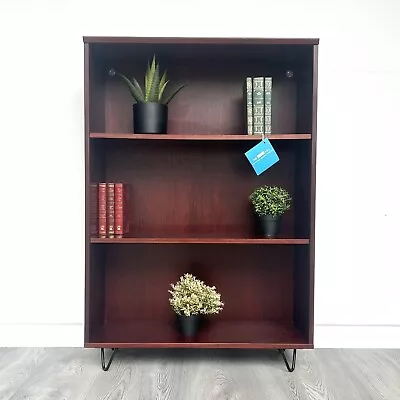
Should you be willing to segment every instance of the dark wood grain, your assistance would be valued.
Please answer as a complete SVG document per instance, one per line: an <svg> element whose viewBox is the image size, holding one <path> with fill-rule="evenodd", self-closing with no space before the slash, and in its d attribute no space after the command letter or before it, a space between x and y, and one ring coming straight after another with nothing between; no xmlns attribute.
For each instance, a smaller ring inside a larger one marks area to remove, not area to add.
<svg viewBox="0 0 400 400"><path fill-rule="evenodd" d="M223 53L211 55L207 49L204 55L198 55L192 48L188 50L194 52L190 59L185 51L177 51L176 57L162 48L157 53L162 68L168 70L170 82L167 91L171 90L181 84L188 84L173 100L168 107L168 134L195 135L239 135L247 132L244 117L243 84L247 76L272 76L274 81L274 94L272 110L272 131L276 134L292 134L296 132L310 132L300 130L298 126L306 125L301 120L310 120L309 115L301 112L302 99L297 97L297 89L301 84L302 74L296 74L294 78L288 78L285 73L288 69L296 70L301 68L303 61L299 62L284 58L278 63L272 63L267 59L260 56L255 60L251 59L253 53L242 55L236 52L229 59L225 59ZM93 105L93 113L95 120L91 121L92 132L103 133L128 133L133 132L132 98L126 84L117 78L108 76L107 72L110 68L114 68L129 76L134 76L142 83L148 61L156 50L147 47L138 51L132 51L132 57L128 58L125 51L113 56L111 51L105 52L103 56L93 56L97 61L97 74L93 74L93 86L96 90L97 105ZM104 116L104 124L98 122L97 114ZM102 129L94 129L95 126Z"/></svg>
<svg viewBox="0 0 400 400"><path fill-rule="evenodd" d="M105 324L93 337L93 341L86 344L91 347L130 348L243 348L264 349L291 348L304 349L312 347L292 324L272 321L218 321L209 323L197 336L189 339L180 336L173 324L158 321L138 320L125 323L113 323Z"/></svg>
<svg viewBox="0 0 400 400"><path fill-rule="evenodd" d="M312 132L312 140L307 142L303 141L297 144L295 181L296 189L295 204L297 217L295 223L295 232L297 236L314 237L315 201L315 158L313 154L316 143L316 92L317 82L315 72L316 62L314 54L307 62L307 68L301 69L298 90L299 113L309 118L302 118L297 121L299 129L306 129ZM294 290L294 321L303 334L308 338L309 342L313 344L314 320L314 251L312 238L309 246L302 248L297 247L295 251Z"/></svg>
<svg viewBox="0 0 400 400"><path fill-rule="evenodd" d="M83 39L84 43L133 44L194 44L217 44L226 45L233 44L250 45L254 44L265 45L315 45L319 44L319 38L215 38L195 37L191 38L183 37L111 37L89 36L84 36Z"/></svg>
<svg viewBox="0 0 400 400"><path fill-rule="evenodd" d="M103 131L105 128L105 91L104 91L106 76L103 70L97 66L102 63L101 59L88 50L87 51L87 70L88 68L87 77L88 81L87 86L88 86L87 90L90 94L89 108L89 112L87 115L87 119L89 126L88 132L97 131Z"/></svg>
<svg viewBox="0 0 400 400"><path fill-rule="evenodd" d="M92 132L90 134L90 138L97 139L117 139L140 140L213 140L217 141L226 140L259 141L263 139L261 135L234 134L236 135L222 134L218 135L212 134L203 134L199 135L193 134L143 134L121 133L98 133ZM297 134L274 134L264 136L271 140L311 140L311 134L303 133Z"/></svg>
<svg viewBox="0 0 400 400"><path fill-rule="evenodd" d="M216 320L234 321L239 320L257 321L261 320L292 321L293 315L293 275L295 246L286 245L282 246L232 245L228 248L223 244L156 244L137 244L129 246L116 243L111 246L98 244L94 246L105 248L105 293L107 293L105 307L105 321L119 322L132 320L171 321L175 318L168 301L170 284L177 281L181 275L187 272L192 273L199 278L216 286L225 301L224 311L215 316Z"/></svg>
<svg viewBox="0 0 400 400"><path fill-rule="evenodd" d="M295 194L295 158L296 150L291 141L278 141L276 147L281 160L269 169L268 173L257 176L244 154L253 145L240 141L165 141L117 141L105 142L103 147L106 164L105 181L124 182L130 186L131 198L128 204L131 224L129 237L184 237L255 238L254 218L248 197L256 186L266 184L278 184L286 187L290 193ZM296 238L294 230L295 216L294 207L283 216L279 238Z"/></svg>
<svg viewBox="0 0 400 400"><path fill-rule="evenodd" d="M309 288L309 335L308 339L312 342L314 341L314 319L315 275L315 228L316 178L317 146L317 119L318 97L318 46L314 46L313 51L313 88L312 131L312 138L311 161L312 165L311 169L310 190L310 246L309 269L310 273Z"/></svg>
<svg viewBox="0 0 400 400"><path fill-rule="evenodd" d="M97 248L91 251L90 236L90 208L91 204L90 195L90 184L97 182L104 173L104 160L102 159L103 153L96 150L96 146L92 146L89 138L91 126L90 121L104 121L104 118L100 115L93 116L93 113L101 111L101 107L93 107L98 104L96 97L98 94L97 88L93 86L93 81L91 78L95 72L90 54L89 44L85 44L84 49L84 58L85 62L84 71L84 102L85 124L84 146L85 152L85 311L84 313L85 325L84 333L86 341L89 338L91 331L98 328L104 320L104 257L103 259L104 252L102 248Z"/></svg>
<svg viewBox="0 0 400 400"><path fill-rule="evenodd" d="M310 328L310 289L311 291L310 282L313 271L310 270L310 246L303 246L302 250L298 245L295 250L295 254L294 261L295 265L294 272L294 294L293 292L294 300L294 322L297 327L307 339L309 343L313 343L312 335L313 327Z"/></svg>
<svg viewBox="0 0 400 400"><path fill-rule="evenodd" d="M86 301L88 310L85 317L87 327L86 338L90 337L91 332L97 330L104 323L105 315L105 286L106 250L103 246L99 246L89 245L90 263L88 267L87 275L89 276L89 282L88 287L85 287L85 292L87 293L88 297Z"/></svg>
<svg viewBox="0 0 400 400"><path fill-rule="evenodd" d="M86 183L85 224L85 346L90 347L172 347L313 348L314 337L315 178L316 164L317 62L317 39L187 38L119 38L85 37L85 179ZM132 128L132 98L121 80L107 76L111 67L141 80L153 53L168 72L172 88L181 83L189 84L169 105L168 135L136 135ZM174 326L175 316L168 303L168 286L187 271L216 286L223 296L225 310L212 318L193 342L182 341ZM256 176L244 154L262 137L245 135L243 84L247 76L273 76L272 135L268 136L281 159L262 175ZM124 182L130 186L131 196L128 202L131 228L125 239L102 239L88 237L89 184L101 181ZM248 197L254 188L263 185L277 185L285 187L293 197L293 206L283 217L281 231L276 239L264 239L255 234L254 218ZM287 71L293 71L293 77L288 77Z"/></svg>
<svg viewBox="0 0 400 400"><path fill-rule="evenodd" d="M148 243L161 244L222 244L245 244L282 245L302 245L309 244L309 239L279 238L268 239L268 238L263 239L257 238L229 238L207 237L183 237L179 238L167 237L162 238L160 237L130 237L126 238L91 238L91 243L106 243L110 244L114 243L131 244L144 244Z"/></svg>
<svg viewBox="0 0 400 400"><path fill-rule="evenodd" d="M293 249L288 249L284 254L275 247L247 246L245 251L239 246L233 246L227 249L222 245L166 245L161 245L156 252L152 245L123 246L116 244L106 247L106 263L105 280L106 284L105 325L92 331L90 343L118 343L118 347L175 347L235 347L247 347L270 348L278 347L283 343L289 347L303 348L310 346L291 322L293 302L292 294L293 276ZM177 280L184 272L190 272L207 282L212 282L223 295L225 306L224 311L212 317L197 340L198 344L183 341L174 327L175 315L169 305L168 300L169 285Z"/></svg>

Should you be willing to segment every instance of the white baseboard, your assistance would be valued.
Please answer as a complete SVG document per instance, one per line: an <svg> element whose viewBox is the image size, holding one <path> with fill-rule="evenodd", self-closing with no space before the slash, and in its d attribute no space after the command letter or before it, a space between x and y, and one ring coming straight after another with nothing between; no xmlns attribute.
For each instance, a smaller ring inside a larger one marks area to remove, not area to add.
<svg viewBox="0 0 400 400"><path fill-rule="evenodd" d="M84 328L83 324L75 323L69 324L0 324L0 347L84 347Z"/></svg>
<svg viewBox="0 0 400 400"><path fill-rule="evenodd" d="M0 347L84 347L84 329L83 324L0 324ZM315 325L315 348L400 348L400 326L396 325L378 326L371 325L363 326L339 325Z"/></svg>
<svg viewBox="0 0 400 400"><path fill-rule="evenodd" d="M361 325L357 326L347 325L315 325L314 338L315 348L396 348L400 348L400 325Z"/></svg>

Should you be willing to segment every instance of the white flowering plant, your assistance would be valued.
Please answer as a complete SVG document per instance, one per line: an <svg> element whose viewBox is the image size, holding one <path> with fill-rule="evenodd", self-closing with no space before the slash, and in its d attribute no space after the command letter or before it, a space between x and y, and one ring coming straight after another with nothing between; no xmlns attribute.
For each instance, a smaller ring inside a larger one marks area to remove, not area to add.
<svg viewBox="0 0 400 400"><path fill-rule="evenodd" d="M215 286L209 286L191 274L185 273L175 284L171 284L172 290L167 291L173 296L169 300L169 302L176 314L181 315L188 316L200 314L217 314L223 309L224 304L221 300L221 295L216 290Z"/></svg>

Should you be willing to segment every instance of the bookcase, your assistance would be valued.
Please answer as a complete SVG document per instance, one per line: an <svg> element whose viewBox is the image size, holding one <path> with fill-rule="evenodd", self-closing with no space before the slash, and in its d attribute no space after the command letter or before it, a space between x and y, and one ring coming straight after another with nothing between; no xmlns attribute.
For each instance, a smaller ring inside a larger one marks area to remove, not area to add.
<svg viewBox="0 0 400 400"><path fill-rule="evenodd" d="M281 350L289 370L284 350L313 348L316 135L318 39L192 38L84 37L85 71L85 168L86 178L85 347L100 348L104 370L104 349L139 348L244 348ZM169 105L168 134L134 134L132 121L132 99L123 82L107 75L110 68L116 68L130 77L142 78L154 53L173 85L188 83ZM273 76L272 134L268 136L280 158L279 162L257 177L244 154L262 138L247 134L243 100L243 83L247 76ZM174 326L175 316L168 302L170 285L187 271L217 287L225 304L224 311L211 317L198 336L189 340L181 337ZM90 184L107 181L125 182L132 188L129 203L130 232L121 239L100 238L90 234ZM282 185L292 194L293 206L283 217L280 236L273 239L260 238L254 234L253 217L248 197L254 188L266 184Z"/></svg>

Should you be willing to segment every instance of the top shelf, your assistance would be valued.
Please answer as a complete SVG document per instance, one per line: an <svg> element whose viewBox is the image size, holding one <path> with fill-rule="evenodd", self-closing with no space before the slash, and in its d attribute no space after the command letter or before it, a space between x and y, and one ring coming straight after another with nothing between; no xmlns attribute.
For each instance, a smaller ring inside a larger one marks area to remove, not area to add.
<svg viewBox="0 0 400 400"><path fill-rule="evenodd" d="M228 45L233 44L252 45L256 44L267 45L319 45L319 38L239 38L229 38L221 37L217 38L201 37L121 37L105 37L83 36L83 43L120 44L197 44Z"/></svg>
<svg viewBox="0 0 400 400"><path fill-rule="evenodd" d="M221 134L223 135L207 134L144 134L122 133L90 133L90 138L97 139L121 139L144 140L183 140L206 141L220 141L224 140L233 141L259 141L262 139L261 135L229 135ZM310 140L312 135L307 133L301 134L279 134L265 135L270 140Z"/></svg>

